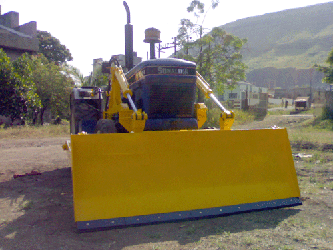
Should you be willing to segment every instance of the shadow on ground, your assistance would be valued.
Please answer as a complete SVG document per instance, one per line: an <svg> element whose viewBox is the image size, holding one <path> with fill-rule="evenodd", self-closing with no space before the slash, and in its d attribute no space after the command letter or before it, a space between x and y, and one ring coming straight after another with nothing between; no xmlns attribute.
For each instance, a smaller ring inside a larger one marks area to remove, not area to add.
<svg viewBox="0 0 333 250"><path fill-rule="evenodd" d="M206 219L149 225L82 233L78 233L75 227L73 213L71 173L69 168L64 168L45 172L38 176L28 176L7 181L0 183L0 210L7 214L1 214L0 239L0 248L4 250L15 249L121 249L125 247L152 248L145 244L158 242L169 243L180 247L190 243L195 243L204 237L226 233L234 233L259 229L267 229L274 228L283 220L298 213L299 209L288 208L240 214L230 216Z"/></svg>

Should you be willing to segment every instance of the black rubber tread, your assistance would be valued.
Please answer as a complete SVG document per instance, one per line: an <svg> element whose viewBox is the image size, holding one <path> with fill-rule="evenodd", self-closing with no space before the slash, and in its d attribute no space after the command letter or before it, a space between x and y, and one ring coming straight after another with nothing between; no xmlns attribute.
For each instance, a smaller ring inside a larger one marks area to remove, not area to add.
<svg viewBox="0 0 333 250"><path fill-rule="evenodd" d="M114 121L107 119L99 119L96 126L96 133L117 133L117 130Z"/></svg>

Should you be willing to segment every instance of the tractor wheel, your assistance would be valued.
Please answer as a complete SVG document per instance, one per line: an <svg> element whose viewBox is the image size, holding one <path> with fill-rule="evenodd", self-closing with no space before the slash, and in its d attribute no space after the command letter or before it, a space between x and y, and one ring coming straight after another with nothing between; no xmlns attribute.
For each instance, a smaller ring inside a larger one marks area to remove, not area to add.
<svg viewBox="0 0 333 250"><path fill-rule="evenodd" d="M117 133L117 130L114 121L107 119L99 119L96 126L96 133Z"/></svg>

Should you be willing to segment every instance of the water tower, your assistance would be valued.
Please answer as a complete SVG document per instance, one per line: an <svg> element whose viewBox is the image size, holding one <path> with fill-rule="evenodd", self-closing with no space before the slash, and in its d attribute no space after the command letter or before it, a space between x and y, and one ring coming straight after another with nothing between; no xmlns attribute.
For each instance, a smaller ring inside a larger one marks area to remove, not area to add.
<svg viewBox="0 0 333 250"><path fill-rule="evenodd" d="M155 54L155 43L159 43L161 42L160 37L160 31L157 29L152 27L145 30L145 37L144 42L146 43L150 43L150 59L156 59Z"/></svg>

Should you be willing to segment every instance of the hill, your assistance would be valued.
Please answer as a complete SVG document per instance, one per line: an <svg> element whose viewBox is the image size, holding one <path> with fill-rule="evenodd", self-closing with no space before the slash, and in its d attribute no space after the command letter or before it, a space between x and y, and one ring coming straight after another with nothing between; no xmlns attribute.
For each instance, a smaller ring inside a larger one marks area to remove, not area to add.
<svg viewBox="0 0 333 250"><path fill-rule="evenodd" d="M259 86L271 86L273 82L275 87L288 87L308 85L311 80L314 86L326 86L321 83L322 74L315 72L311 72L309 68L315 64L323 64L327 58L329 52L333 46L333 2L320 4L277 12L243 19L220 26L226 31L242 38L247 38L248 42L243 51L244 61L249 67L247 76L247 80L254 83Z"/></svg>

